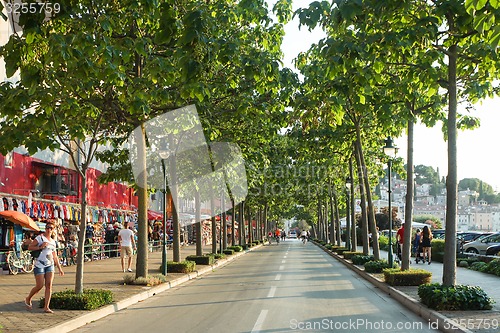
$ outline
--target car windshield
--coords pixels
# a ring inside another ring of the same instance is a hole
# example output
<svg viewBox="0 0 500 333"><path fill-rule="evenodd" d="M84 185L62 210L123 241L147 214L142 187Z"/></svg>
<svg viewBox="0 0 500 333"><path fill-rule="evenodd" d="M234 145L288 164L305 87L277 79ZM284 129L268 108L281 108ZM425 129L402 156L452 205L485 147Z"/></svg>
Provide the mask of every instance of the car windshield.
<svg viewBox="0 0 500 333"><path fill-rule="evenodd" d="M481 241L486 238L492 235L490 234L487 234L483 235L478 238L477 237L477 241Z"/></svg>

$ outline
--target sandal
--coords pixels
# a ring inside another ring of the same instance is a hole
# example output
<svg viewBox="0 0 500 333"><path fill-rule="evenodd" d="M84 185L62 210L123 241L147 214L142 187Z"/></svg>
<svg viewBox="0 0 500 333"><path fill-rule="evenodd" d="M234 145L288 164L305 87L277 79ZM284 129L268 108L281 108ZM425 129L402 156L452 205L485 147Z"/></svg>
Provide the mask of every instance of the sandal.
<svg viewBox="0 0 500 333"><path fill-rule="evenodd" d="M45 309L44 312L47 313L53 313L55 312L50 309Z"/></svg>
<svg viewBox="0 0 500 333"><path fill-rule="evenodd" d="M24 302L25 306L28 311L31 311L32 309L32 304L27 303L25 298Z"/></svg>

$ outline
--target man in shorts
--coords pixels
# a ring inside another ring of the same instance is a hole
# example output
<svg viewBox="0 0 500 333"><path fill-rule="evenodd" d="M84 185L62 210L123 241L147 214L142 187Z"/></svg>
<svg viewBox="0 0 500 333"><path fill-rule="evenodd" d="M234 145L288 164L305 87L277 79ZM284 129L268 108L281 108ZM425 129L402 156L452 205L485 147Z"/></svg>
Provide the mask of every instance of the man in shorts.
<svg viewBox="0 0 500 333"><path fill-rule="evenodd" d="M124 222L124 228L118 232L118 241L120 245L121 261L121 265L123 273L127 271L132 272L131 266L132 260L133 250L135 250L136 246L134 238L134 234L132 230L128 228L128 222ZM128 259L128 267L126 271L124 265L125 255Z"/></svg>

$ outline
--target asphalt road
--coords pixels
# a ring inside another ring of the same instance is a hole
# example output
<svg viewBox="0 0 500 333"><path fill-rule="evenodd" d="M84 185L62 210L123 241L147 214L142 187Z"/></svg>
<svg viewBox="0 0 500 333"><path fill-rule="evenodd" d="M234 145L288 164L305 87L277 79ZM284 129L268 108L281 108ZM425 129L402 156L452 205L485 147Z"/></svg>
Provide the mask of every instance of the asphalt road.
<svg viewBox="0 0 500 333"><path fill-rule="evenodd" d="M242 256L228 265L198 279L188 282L79 329L73 332L188 332L192 333L203 332L287 332L296 331L321 332L431 332L434 324L420 318L406 309L312 244L303 245L300 241L291 239L276 245L266 246Z"/></svg>

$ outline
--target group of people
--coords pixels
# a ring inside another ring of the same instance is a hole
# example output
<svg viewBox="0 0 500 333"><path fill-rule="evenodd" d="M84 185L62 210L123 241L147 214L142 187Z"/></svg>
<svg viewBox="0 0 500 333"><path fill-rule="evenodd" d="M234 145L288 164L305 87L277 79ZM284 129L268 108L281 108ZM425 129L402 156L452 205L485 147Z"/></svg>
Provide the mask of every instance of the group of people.
<svg viewBox="0 0 500 333"><path fill-rule="evenodd" d="M56 234L54 231L56 227L54 223L49 221L45 225L45 231L34 238L28 245L27 250L32 251L39 251L39 256L35 259L34 266L35 285L31 290L29 294L24 300L27 310L32 310L32 299L45 285L45 292L44 313L54 313L50 308L50 303L52 291L52 285L54 277L55 267L58 269L59 275L63 276L64 272L60 261L57 254ZM136 249L136 245L134 237L134 233L128 226L129 222L124 222L124 228L118 232L118 242L120 247L121 257L121 266L123 272L132 272L131 266L133 253ZM125 268L125 258L127 258L127 268Z"/></svg>
<svg viewBox="0 0 500 333"><path fill-rule="evenodd" d="M428 226L424 226L422 230L417 229L412 241L412 251L415 256L416 263L418 263L420 260L425 263L427 261L430 266L431 262L431 242L433 237L430 229ZM404 237L404 222L397 232L396 236L397 240L398 248L397 252L400 259L401 259L402 249Z"/></svg>

